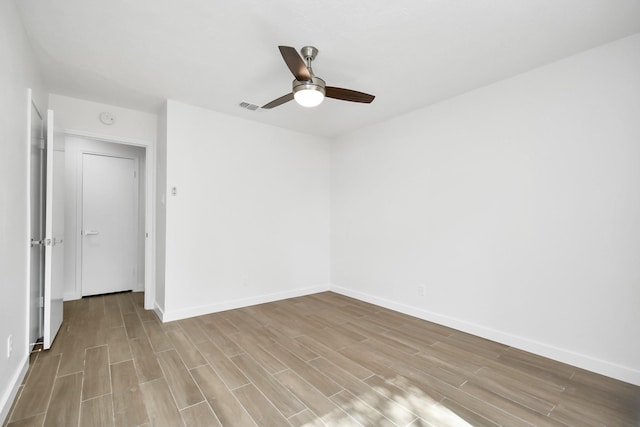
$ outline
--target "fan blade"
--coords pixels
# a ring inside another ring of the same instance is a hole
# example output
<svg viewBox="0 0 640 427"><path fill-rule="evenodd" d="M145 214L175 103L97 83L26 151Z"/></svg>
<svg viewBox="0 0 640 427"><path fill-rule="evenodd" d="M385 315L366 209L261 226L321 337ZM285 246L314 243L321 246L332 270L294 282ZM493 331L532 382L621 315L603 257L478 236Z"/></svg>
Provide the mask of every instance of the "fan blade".
<svg viewBox="0 0 640 427"><path fill-rule="evenodd" d="M311 80L311 75L308 69L303 60L297 52L295 48L287 46L278 46L280 52L286 64L292 73L298 81L307 81Z"/></svg>
<svg viewBox="0 0 640 427"><path fill-rule="evenodd" d="M289 93L276 99L261 107L263 109L270 109L276 107L294 99L294 97L293 93Z"/></svg>
<svg viewBox="0 0 640 427"><path fill-rule="evenodd" d="M325 88L326 96L327 97L347 101L363 103L370 103L374 100L375 96L361 92L356 91L352 90L328 86Z"/></svg>

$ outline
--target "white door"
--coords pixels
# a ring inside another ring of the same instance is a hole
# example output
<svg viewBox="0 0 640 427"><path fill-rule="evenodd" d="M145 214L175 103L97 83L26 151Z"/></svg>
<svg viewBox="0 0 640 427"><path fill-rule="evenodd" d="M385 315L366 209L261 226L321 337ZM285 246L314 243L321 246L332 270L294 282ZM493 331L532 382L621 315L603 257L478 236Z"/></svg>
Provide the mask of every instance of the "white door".
<svg viewBox="0 0 640 427"><path fill-rule="evenodd" d="M86 296L135 289L137 280L137 190L136 163L134 159L84 153L82 160L82 238L81 273L82 295Z"/></svg>
<svg viewBox="0 0 640 427"><path fill-rule="evenodd" d="M43 314L44 318L43 345L45 350L50 348L63 320L64 264L64 249L63 245L64 229L64 197L63 193L64 185L64 152L54 150L54 122L53 111L48 110L46 125L46 166L45 231L44 293L44 310Z"/></svg>

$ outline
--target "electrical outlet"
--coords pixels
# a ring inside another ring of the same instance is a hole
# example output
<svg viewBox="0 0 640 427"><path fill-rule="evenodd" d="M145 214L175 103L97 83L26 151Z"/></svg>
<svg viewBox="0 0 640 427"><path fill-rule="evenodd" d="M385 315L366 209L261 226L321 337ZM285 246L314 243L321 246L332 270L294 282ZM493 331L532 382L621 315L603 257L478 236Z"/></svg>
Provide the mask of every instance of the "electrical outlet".
<svg viewBox="0 0 640 427"><path fill-rule="evenodd" d="M10 358L12 354L13 348L13 340L12 335L9 335L7 338L7 354L6 352L7 358Z"/></svg>
<svg viewBox="0 0 640 427"><path fill-rule="evenodd" d="M426 296L426 285L419 285L418 287L419 295L422 296Z"/></svg>

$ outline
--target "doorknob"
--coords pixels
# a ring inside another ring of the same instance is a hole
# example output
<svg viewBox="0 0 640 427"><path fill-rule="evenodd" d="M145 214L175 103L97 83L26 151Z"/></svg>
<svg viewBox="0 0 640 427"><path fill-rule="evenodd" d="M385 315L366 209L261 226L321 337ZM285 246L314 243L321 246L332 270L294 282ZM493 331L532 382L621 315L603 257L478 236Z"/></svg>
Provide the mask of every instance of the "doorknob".
<svg viewBox="0 0 640 427"><path fill-rule="evenodd" d="M92 230L84 230L83 234L86 236L94 235L98 235L99 233L98 231Z"/></svg>

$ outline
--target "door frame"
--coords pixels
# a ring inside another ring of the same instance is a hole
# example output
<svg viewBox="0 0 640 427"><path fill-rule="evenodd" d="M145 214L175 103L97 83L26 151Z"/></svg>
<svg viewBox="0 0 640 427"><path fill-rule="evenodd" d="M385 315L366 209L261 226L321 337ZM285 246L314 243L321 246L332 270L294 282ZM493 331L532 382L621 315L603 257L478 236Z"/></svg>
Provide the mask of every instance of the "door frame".
<svg viewBox="0 0 640 427"><path fill-rule="evenodd" d="M84 297L83 268L84 245L85 241L81 231L84 230L84 163L85 155L89 155L132 160L134 164L134 173L139 176L140 165L141 159L136 155L129 156L125 154L116 154L90 149L81 149L77 154L78 156L76 182L76 231L76 258L75 262L76 274L76 289L81 297ZM136 268L135 283L134 289L137 288L140 272L138 268L139 251L141 247L139 222L140 206L140 193L139 181L135 180L134 191L136 204L134 207L134 229L136 253L136 260L135 264Z"/></svg>
<svg viewBox="0 0 640 427"><path fill-rule="evenodd" d="M140 139L107 135L72 129L63 129L62 133L66 136L81 137L98 141L132 146L145 148L145 204L144 208L145 224L145 240L144 244L145 252L144 308L150 310L155 308L155 261L156 256L155 249L155 225L156 221L155 206L156 195L155 192L156 183L155 179L156 175L156 150L155 143L150 141Z"/></svg>
<svg viewBox="0 0 640 427"><path fill-rule="evenodd" d="M29 217L27 221L26 268L26 275L28 285L26 289L27 315L27 340L29 352L32 351L38 339L42 337L44 324L43 309L43 305L39 302L43 298L44 278L44 251L42 246L37 246L41 252L39 258L38 299L35 303L37 307L37 329L36 336L32 336L34 317L32 310L34 306L32 291L33 280L32 273L32 252L33 248L30 241L33 236L32 221L33 211L34 207L32 203L32 145L32 128L33 112L34 108L41 122L41 144L44 144L44 116L36 104L33 98L33 92L31 88L27 88L27 95L27 161L26 168L27 210ZM38 210L42 229L40 237L44 240L44 217L43 213L44 207L44 190L42 187L45 180L44 174L47 172L43 164L47 161L42 158L44 152L44 148L40 154L40 194L39 196L41 205Z"/></svg>

